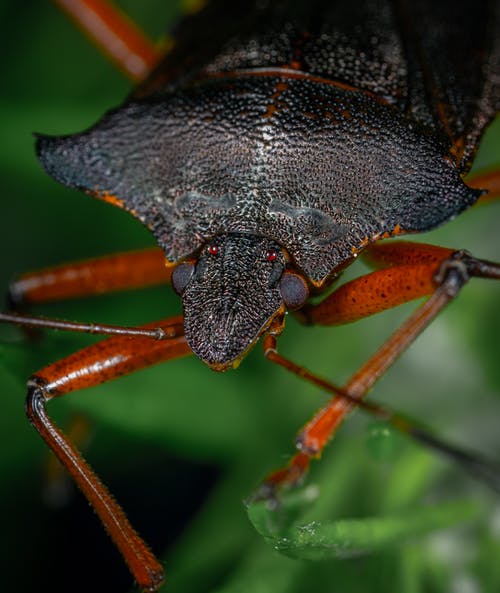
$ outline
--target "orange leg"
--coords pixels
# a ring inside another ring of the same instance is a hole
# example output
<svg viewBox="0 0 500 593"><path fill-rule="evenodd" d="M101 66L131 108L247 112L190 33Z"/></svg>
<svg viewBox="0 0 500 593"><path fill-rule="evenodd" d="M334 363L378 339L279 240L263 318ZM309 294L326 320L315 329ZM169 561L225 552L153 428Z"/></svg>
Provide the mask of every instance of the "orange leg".
<svg viewBox="0 0 500 593"><path fill-rule="evenodd" d="M134 23L123 14L121 10L109 0L53 0L57 5L64 10L88 37L131 79L136 82L141 82L158 62L161 55L154 45Z"/></svg>
<svg viewBox="0 0 500 593"><path fill-rule="evenodd" d="M68 504L73 494L73 482L71 477L52 452L48 450L43 470L44 475L43 480L43 500L45 504L54 509L63 508ZM66 438L80 451L88 447L92 433L92 424L88 417L85 413L76 412L71 414L65 428Z"/></svg>
<svg viewBox="0 0 500 593"><path fill-rule="evenodd" d="M170 282L172 268L165 268L165 257L161 248L150 248L142 250L128 252L66 264L24 274L10 285L8 299L13 309L21 308L25 305L35 304L73 298L91 296L120 290L140 288Z"/></svg>
<svg viewBox="0 0 500 593"><path fill-rule="evenodd" d="M367 262L381 269L343 285L318 305L306 307L301 313L308 323L327 325L341 324L356 321L362 318L430 294L436 289L434 273L439 264L452 255L454 250L426 245L419 245L407 242L394 243L375 245L367 249L364 256Z"/></svg>
<svg viewBox="0 0 500 593"><path fill-rule="evenodd" d="M334 395L330 402L320 410L302 430L297 439L297 447L300 452L294 456L286 467L270 475L258 495L269 496L278 486L296 483L307 470L311 457L318 457L345 417L356 405L356 400L362 400L376 382L424 329L457 294L471 276L500 279L500 265L475 259L465 252L454 252L444 248L402 242L376 245L366 251L371 262L382 269L352 281L342 286L317 305L310 306L301 312L307 322L329 325L350 322L422 296L430 295L429 299L414 312L392 335L382 346L354 375L341 390L279 355L276 349L274 336L268 335L264 342L265 356L273 362L328 391Z"/></svg>
<svg viewBox="0 0 500 593"><path fill-rule="evenodd" d="M163 580L163 569L147 546L130 524L123 511L71 442L50 419L46 412L46 403L52 399L82 388L93 386L156 363L184 356L191 352L183 335L182 317L178 316L155 324L172 337L168 340L159 342L147 338L113 337L100 342L44 368L31 377L28 383L27 414L30 421L78 485L96 512L124 558L141 589L150 592L156 591ZM146 328L154 326L150 323Z"/></svg>
<svg viewBox="0 0 500 593"><path fill-rule="evenodd" d="M480 172L474 175L469 179L467 179L467 184L474 188L487 190L487 193L480 197L477 204L483 204L500 198L500 170L495 170Z"/></svg>

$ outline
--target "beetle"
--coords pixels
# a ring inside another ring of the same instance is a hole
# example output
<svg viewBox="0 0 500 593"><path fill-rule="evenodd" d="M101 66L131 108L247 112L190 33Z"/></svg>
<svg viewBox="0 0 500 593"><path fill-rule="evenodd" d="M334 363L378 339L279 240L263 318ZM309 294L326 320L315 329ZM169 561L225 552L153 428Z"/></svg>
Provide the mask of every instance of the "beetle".
<svg viewBox="0 0 500 593"><path fill-rule="evenodd" d="M463 183L482 131L499 107L494 67L499 63L495 32L479 29L480 47L461 46L461 53L444 55L435 72L425 73L415 66L422 58L409 40L404 49L397 41L396 21L411 38L410 16L365 2L353 20L353 9L335 5L337 28L326 33L314 23L332 22L301 3L290 16L280 2L230 8L216 1L179 26L175 47L129 100L84 134L61 138L39 137L37 146L42 165L54 178L131 212L151 230L162 249L94 263L91 283L112 288L170 278L184 305L184 318L141 329L133 347L120 336L41 371L30 381L29 416L82 485L85 478L99 484L75 451L64 457L65 440L44 413L46 399L191 350L215 371L235 366L263 334L267 358L318 383L315 377L277 354L276 339L283 329L285 310L293 310L306 323L334 324L353 320L432 292L431 299L342 390L323 383L337 397L306 428L299 439L300 451L286 469L271 475L265 489L298 481L312 457L319 453L341 419L378 376L455 294L470 275L498 277L498 267L454 250L405 244L378 246L377 239L434 228L476 202L481 193ZM73 266L23 277L11 286L10 299L14 307L49 299L52 288L69 297L76 287L62 278L71 269L83 294L81 268ZM145 550L129 535L117 542L141 586L154 591L162 572ZM309 294L325 293L340 272L363 252L381 269L332 293L319 305L307 304ZM113 518L101 502L108 496L103 488L93 502L115 540L127 520L115 509ZM442 30L438 14L430 40L420 48L426 64L435 47L452 47L453 34ZM465 77L457 84L467 100L447 86L449 68L460 60ZM207 21L217 23L220 30L195 47ZM359 36L359 22L379 36ZM99 370L73 382L74 375L98 366ZM34 319L17 317L17 322L36 324ZM459 28L464 16L453 10ZM341 41L348 38L353 45L346 50ZM479 80L471 79L471 71L479 73ZM367 295L380 295L369 304ZM145 566L136 559L146 555Z"/></svg>

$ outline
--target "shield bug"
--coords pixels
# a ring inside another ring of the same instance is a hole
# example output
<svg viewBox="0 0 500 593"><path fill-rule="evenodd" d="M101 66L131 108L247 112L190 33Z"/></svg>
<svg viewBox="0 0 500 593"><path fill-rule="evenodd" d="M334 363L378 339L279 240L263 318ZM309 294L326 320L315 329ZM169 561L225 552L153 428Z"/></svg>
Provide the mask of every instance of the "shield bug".
<svg viewBox="0 0 500 593"><path fill-rule="evenodd" d="M266 357L332 394L332 399L305 427L297 439L299 451L286 468L270 475L260 493L263 497L300 480L313 456L318 456L342 420L408 345L461 289L471 276L499 278L499 266L458 250L411 243L380 243L381 239L429 230L449 221L498 184L498 175L484 176L473 187L464 182L483 131L498 109L498 19L493 1L482 3L473 22L464 8L445 2L394 5L370 0L353 3L252 2L242 5L214 0L178 26L173 46L121 107L107 113L92 129L74 136L37 138L37 152L44 169L55 179L130 212L152 232L160 248L21 276L9 289L12 307L168 281L182 300L184 316L138 328L70 324L5 313L3 321L117 335L36 372L29 382L28 414L31 421L75 479L103 521L142 588L153 591L159 587L163 571L100 481L46 414L46 401L158 362L193 353L215 371L235 367L262 336ZM290 310L305 324L336 325L353 321L423 296L430 297L340 389L279 355L275 344ZM362 253L377 270L336 288L333 281ZM126 29L116 34L129 41L133 33Z"/></svg>

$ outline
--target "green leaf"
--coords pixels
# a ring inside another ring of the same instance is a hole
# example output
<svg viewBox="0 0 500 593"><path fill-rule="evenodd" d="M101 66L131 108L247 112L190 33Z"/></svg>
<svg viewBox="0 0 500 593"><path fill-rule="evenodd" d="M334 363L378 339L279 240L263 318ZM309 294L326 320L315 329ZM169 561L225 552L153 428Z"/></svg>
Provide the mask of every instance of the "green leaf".
<svg viewBox="0 0 500 593"><path fill-rule="evenodd" d="M294 558L313 560L324 560L332 558L344 558L367 553L390 545L394 545L412 538L435 530L442 529L463 521L478 517L478 506L468 501L443 504L409 510L405 512L386 516L355 519L343 519L331 522L313 522L284 529L279 529L274 512L265 501L251 505L248 510L249 517L255 527L274 548L284 554ZM285 500L283 504L286 508L289 503Z"/></svg>

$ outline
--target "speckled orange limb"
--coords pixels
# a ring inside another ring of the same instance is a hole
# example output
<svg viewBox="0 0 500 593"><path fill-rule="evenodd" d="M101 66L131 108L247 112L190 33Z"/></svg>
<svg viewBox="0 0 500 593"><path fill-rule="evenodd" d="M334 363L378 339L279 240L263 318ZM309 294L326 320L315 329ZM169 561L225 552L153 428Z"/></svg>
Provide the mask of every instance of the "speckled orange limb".
<svg viewBox="0 0 500 593"><path fill-rule="evenodd" d="M340 287L319 304L310 306L301 312L306 322L327 325L333 325L351 322L423 296L431 295L388 339L376 353L352 377L342 389L338 388L278 354L275 337L269 334L264 341L265 355L268 359L331 393L334 397L305 426L299 434L296 442L299 453L292 458L287 466L275 472L268 477L258 495L267 496L278 487L298 482L307 470L311 458L320 456L323 449L347 415L356 405L355 399L363 400L373 385L449 302L456 297L463 285L473 276L500 279L500 265L473 258L467 252L421 244L405 242L372 245L366 251L366 259L379 269ZM347 393L350 399L343 397L341 393Z"/></svg>
<svg viewBox="0 0 500 593"><path fill-rule="evenodd" d="M148 338L112 337L84 349L46 367L33 375L28 383L28 394L26 407L28 418L44 440L70 474L89 501L123 556L139 586L145 591L156 592L163 579L163 568L130 524L124 512L78 451L64 434L50 419L46 412L46 403L52 399L80 389L97 385L156 363L181 357L191 352L184 338L182 317L179 316L153 324L148 324L143 328L160 327L170 336L170 340L156 341Z"/></svg>
<svg viewBox="0 0 500 593"><path fill-rule="evenodd" d="M67 13L76 24L121 71L132 80L136 82L141 82L152 69L162 56L156 47L138 27L117 7L109 0L53 0L55 4Z"/></svg>
<svg viewBox="0 0 500 593"><path fill-rule="evenodd" d="M165 283L170 283L172 268L165 268L165 253L158 247L154 247L84 260L47 268L24 274L14 281L9 288L8 299L12 309L24 308L23 306L74 298L79 298L123 290L139 288Z"/></svg>

